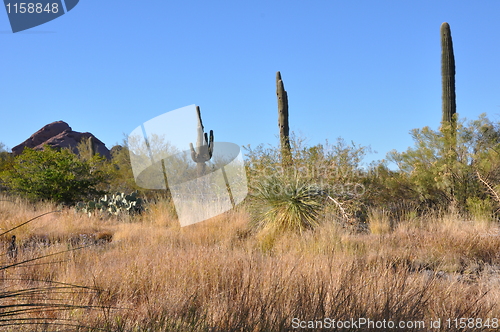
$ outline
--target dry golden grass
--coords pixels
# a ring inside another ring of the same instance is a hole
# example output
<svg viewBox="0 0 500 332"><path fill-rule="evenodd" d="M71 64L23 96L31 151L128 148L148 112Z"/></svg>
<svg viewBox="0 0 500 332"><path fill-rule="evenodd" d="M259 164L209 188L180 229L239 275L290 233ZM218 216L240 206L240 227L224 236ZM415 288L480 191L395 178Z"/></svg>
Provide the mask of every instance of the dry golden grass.
<svg viewBox="0 0 500 332"><path fill-rule="evenodd" d="M201 223L182 228L176 223L171 204L158 203L141 216L124 220L91 218L68 209L41 217L9 233L17 236L19 249L17 261L55 253L81 246L90 246L6 269L1 270L0 306L27 299L2 297L8 290L43 286L49 281L92 287L55 294L56 290L46 290L51 296L32 295L29 300L48 301L51 297L62 303L78 306L67 310L41 310L26 314L27 318L36 319L52 324L74 324L79 326L38 325L38 331L285 331L293 327L293 318L307 321L327 318L344 320L363 318L379 321L428 321L440 318L443 326L447 318L500 318L500 310L497 305L500 298L500 230L496 224L477 224L454 216L414 218L391 224L391 228L364 234L352 234L333 222L323 223L319 228L301 234L275 234L267 238L260 238L248 229L250 216L244 207ZM50 204L30 205L20 200L12 202L0 201L0 228L6 230L44 213L58 209ZM35 331L33 326L0 327L5 331ZM6 254L10 237L5 237L0 248ZM6 255L2 255L3 266L14 262ZM442 326L441 330L458 330ZM386 223L384 215L378 221ZM0 309L0 320L5 318Z"/></svg>
<svg viewBox="0 0 500 332"><path fill-rule="evenodd" d="M382 210L375 209L371 209L369 213L369 229L372 234L385 234L390 233L392 229L391 220L389 215L386 211Z"/></svg>

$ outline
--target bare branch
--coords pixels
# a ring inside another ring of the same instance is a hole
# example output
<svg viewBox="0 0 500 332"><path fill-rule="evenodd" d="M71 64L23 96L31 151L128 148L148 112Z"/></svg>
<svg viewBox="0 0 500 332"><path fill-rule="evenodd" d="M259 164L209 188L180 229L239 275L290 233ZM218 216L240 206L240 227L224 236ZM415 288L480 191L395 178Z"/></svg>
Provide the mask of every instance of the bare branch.
<svg viewBox="0 0 500 332"><path fill-rule="evenodd" d="M496 191L494 189L486 180L482 178L478 170L476 170L476 174L478 178L486 187L491 194L500 205L500 197Z"/></svg>

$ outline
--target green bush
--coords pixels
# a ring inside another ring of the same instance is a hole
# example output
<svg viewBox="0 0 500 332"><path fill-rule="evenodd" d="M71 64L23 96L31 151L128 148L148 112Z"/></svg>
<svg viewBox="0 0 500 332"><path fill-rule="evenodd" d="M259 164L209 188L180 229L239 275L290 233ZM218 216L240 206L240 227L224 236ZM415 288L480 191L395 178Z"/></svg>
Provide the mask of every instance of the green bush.
<svg viewBox="0 0 500 332"><path fill-rule="evenodd" d="M9 168L12 164L13 158L12 154L8 152L6 147L1 141L0 143L0 172L1 172ZM2 188L3 190L1 180L0 182L0 191Z"/></svg>
<svg viewBox="0 0 500 332"><path fill-rule="evenodd" d="M482 200L486 199L489 194L486 187L477 179L479 173L495 186L500 183L500 130L499 125L488 120L485 115L481 115L478 120L471 121L466 124L462 121L457 121L456 134L450 135L451 128L444 126L439 130L435 131L427 127L412 130L412 136L415 142L415 147L401 153L392 151L387 158L399 166L399 176L405 178L410 188L411 196L415 197L417 201L433 208L444 210L451 206L457 207L464 213L467 208L467 200L471 198ZM405 199L400 195L397 199Z"/></svg>
<svg viewBox="0 0 500 332"><path fill-rule="evenodd" d="M170 199L171 197L168 190L156 189L145 189L138 186L135 181L129 154L129 150L126 142L122 145L116 145L111 148L111 160L105 164L106 166L106 171L109 175L110 180L106 189L106 191L111 193L122 192L138 192L139 195L149 201L154 201L160 199Z"/></svg>
<svg viewBox="0 0 500 332"><path fill-rule="evenodd" d="M288 170L284 170L281 164L280 151L277 147L265 147L261 144L254 149L246 147L246 158L247 174L251 189L263 179L278 175L293 176L305 180L322 188L331 196L335 196L343 201L355 199L359 199L366 194L364 184L368 172L361 165L366 153L371 150L367 147L359 146L352 142L350 144L340 138L333 144L327 141L323 144L318 144L311 147L305 145L304 140L292 135L290 139L292 150L293 163Z"/></svg>
<svg viewBox="0 0 500 332"><path fill-rule="evenodd" d="M367 189L367 171L361 167L361 163L369 148L347 143L341 137L333 144L328 142L310 147L305 145L303 140L292 135L290 141L292 148L293 164L285 170L282 166L279 148L260 145L253 149L246 147L246 163L249 186L249 197L253 203L254 209L255 223L262 229L272 229L273 231L290 230L302 231L316 226L325 204L334 204L334 210L342 205L339 216L351 219L364 213L365 208L364 203L369 196ZM328 195L335 198L335 203L327 199Z"/></svg>
<svg viewBox="0 0 500 332"><path fill-rule="evenodd" d="M476 197L468 198L466 203L467 209L471 216L475 221L489 221L493 220L494 211L493 203L489 198L482 200Z"/></svg>
<svg viewBox="0 0 500 332"><path fill-rule="evenodd" d="M108 181L108 175L100 169L105 161L103 157L96 155L85 161L80 159L73 153L66 148L58 151L47 146L42 151L27 149L20 155L14 158L10 167L0 173L0 180L10 192L18 194L31 200L49 200L70 205L78 201L88 200L98 195L102 195L104 191L97 189Z"/></svg>

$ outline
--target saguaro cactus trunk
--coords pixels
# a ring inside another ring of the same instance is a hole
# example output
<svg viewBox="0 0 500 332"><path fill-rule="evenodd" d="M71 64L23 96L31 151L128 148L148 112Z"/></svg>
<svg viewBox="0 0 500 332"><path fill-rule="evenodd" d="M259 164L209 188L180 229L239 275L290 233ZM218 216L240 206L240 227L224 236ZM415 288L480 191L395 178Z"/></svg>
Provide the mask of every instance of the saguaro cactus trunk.
<svg viewBox="0 0 500 332"><path fill-rule="evenodd" d="M449 23L443 22L440 29L441 41L441 62L442 84L442 118L443 124L448 123L454 127L453 118L456 112L455 76L455 63L451 33Z"/></svg>
<svg viewBox="0 0 500 332"><path fill-rule="evenodd" d="M446 159L446 171L444 176L448 178L448 186L446 190L450 203L450 207L455 206L457 201L456 194L457 180L455 176L456 172L457 157L456 148L457 143L456 138L456 105L455 82L455 63L451 33L449 23L445 22L440 26L441 50L442 95L442 130L445 139Z"/></svg>
<svg viewBox="0 0 500 332"><path fill-rule="evenodd" d="M89 154L89 159L93 157L97 152L96 147L96 143L92 135L88 138Z"/></svg>
<svg viewBox="0 0 500 332"><path fill-rule="evenodd" d="M192 143L190 143L191 155L193 161L197 163L197 170L198 176L202 176L206 174L206 163L212 158L213 150L213 143L214 137L213 132L214 131L210 130L210 137L208 137L207 133L204 133L204 129L201 117L200 107L196 106L198 119L197 136L196 151Z"/></svg>
<svg viewBox="0 0 500 332"><path fill-rule="evenodd" d="M200 109L198 106L196 108L198 120L196 150L191 142L190 144L191 154L192 159L197 165L197 174L200 178L207 174L206 163L212 158L214 150L214 137L212 129L209 136L204 131L204 127L202 121ZM235 207L235 203L232 192L227 175L224 169L224 166L221 166L220 169L222 173L226 186L231 204L232 204L233 208Z"/></svg>
<svg viewBox="0 0 500 332"><path fill-rule="evenodd" d="M278 106L278 124L280 132L280 140L282 159L282 164L284 168L288 168L292 162L292 158L290 142L289 135L289 123L288 102L287 92L284 88L284 85L279 70L276 75L276 79Z"/></svg>

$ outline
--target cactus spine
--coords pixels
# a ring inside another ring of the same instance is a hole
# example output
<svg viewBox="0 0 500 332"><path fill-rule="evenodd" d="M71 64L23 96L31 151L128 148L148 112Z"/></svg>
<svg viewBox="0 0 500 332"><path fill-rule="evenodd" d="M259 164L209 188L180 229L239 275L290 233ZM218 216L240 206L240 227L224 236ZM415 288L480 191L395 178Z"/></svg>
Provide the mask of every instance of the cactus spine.
<svg viewBox="0 0 500 332"><path fill-rule="evenodd" d="M288 102L287 92L284 88L284 85L279 70L276 75L276 81L277 91L276 91L278 102L278 124L280 132L280 140L282 159L282 164L285 169L290 166L292 162L292 158L290 142L289 137L289 123Z"/></svg>
<svg viewBox="0 0 500 332"><path fill-rule="evenodd" d="M207 133L204 133L204 128L202 122L200 109L198 106L196 107L198 119L197 136L196 149L194 148L192 143L190 143L191 155L193 161L197 163L197 168L198 176L206 175L206 165L205 163L211 159L213 154L213 146L214 137L213 132L214 131L210 130L210 137L208 137Z"/></svg>
<svg viewBox="0 0 500 332"><path fill-rule="evenodd" d="M449 123L454 127L453 120L456 113L455 77L455 63L451 33L449 23L443 22L440 29L441 41L441 62L442 84L442 124Z"/></svg>

